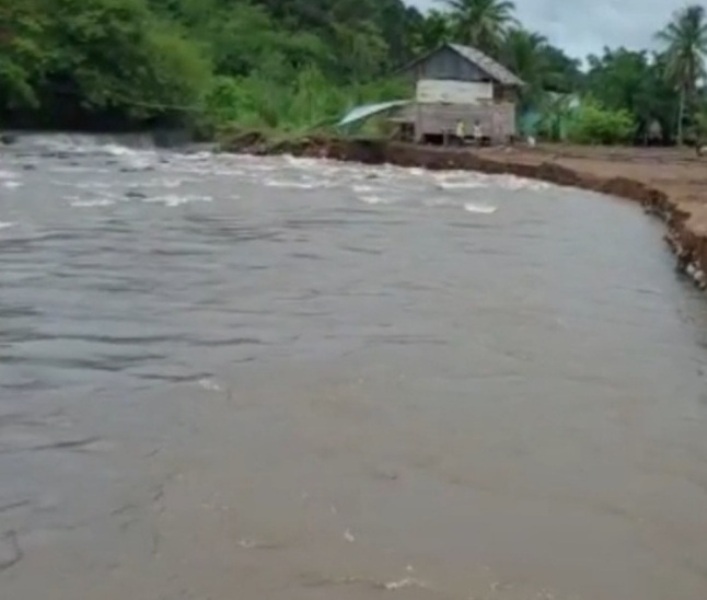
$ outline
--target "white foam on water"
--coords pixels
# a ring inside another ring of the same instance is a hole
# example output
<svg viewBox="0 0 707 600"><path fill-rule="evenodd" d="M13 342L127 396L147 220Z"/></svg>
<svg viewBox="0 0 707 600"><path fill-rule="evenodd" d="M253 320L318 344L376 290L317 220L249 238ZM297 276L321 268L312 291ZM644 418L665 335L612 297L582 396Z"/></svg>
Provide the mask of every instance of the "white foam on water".
<svg viewBox="0 0 707 600"><path fill-rule="evenodd" d="M270 180L266 180L265 185L269 187L288 189L312 189L324 187L328 185L328 182L324 181L315 182L309 181L282 180L278 179L274 179Z"/></svg>
<svg viewBox="0 0 707 600"><path fill-rule="evenodd" d="M220 385L214 381L210 379L201 379L198 383L200 387L208 391L215 391L213 392L223 391Z"/></svg>
<svg viewBox="0 0 707 600"><path fill-rule="evenodd" d="M79 207L102 206L106 206L110 204L114 204L119 198L113 193L100 188L107 188L111 185L103 185L95 186L97 189L90 184L84 185L79 184L70 187L78 187L83 189L87 189L91 191L92 198L86 198L79 195L68 195L62 198L72 206ZM64 186L69 184L60 184Z"/></svg>
<svg viewBox="0 0 707 600"><path fill-rule="evenodd" d="M496 176L493 181L498 185L504 189L512 191L542 191L550 188L550 184L540 181L523 178L512 175L505 175L501 176Z"/></svg>
<svg viewBox="0 0 707 600"><path fill-rule="evenodd" d="M0 170L0 185L7 189L17 189L23 185L21 181L19 181L19 177L17 173L10 171L6 171Z"/></svg>
<svg viewBox="0 0 707 600"><path fill-rule="evenodd" d="M321 159L302 157L297 157L288 154L283 156L284 160L289 164L293 166L299 167L310 168L319 168L324 161Z"/></svg>
<svg viewBox="0 0 707 600"><path fill-rule="evenodd" d="M0 221L0 230L7 229L15 226L17 224L14 222L6 222Z"/></svg>
<svg viewBox="0 0 707 600"><path fill-rule="evenodd" d="M197 176L220 174L213 166L207 163L191 164L178 164L170 163L163 166L166 166L168 170L178 169L179 172L191 175L199 175Z"/></svg>
<svg viewBox="0 0 707 600"><path fill-rule="evenodd" d="M182 186L183 184L198 181L194 178L166 178L158 178L140 183L138 187L155 188L164 188L173 189Z"/></svg>
<svg viewBox="0 0 707 600"><path fill-rule="evenodd" d="M180 156L181 160L192 161L203 161L211 159L213 157L213 153L208 151L200 151L195 153L185 154Z"/></svg>
<svg viewBox="0 0 707 600"><path fill-rule="evenodd" d="M216 157L219 166L227 168L245 169L248 172L259 171L263 171L267 172L282 169L282 163L271 157L264 157L244 155L221 155Z"/></svg>
<svg viewBox="0 0 707 600"><path fill-rule="evenodd" d="M48 169L52 173L70 173L74 174L79 173L89 173L93 174L102 173L112 173L114 172L107 168L99 168L92 166L73 166L53 165ZM51 182L60 185L66 185L66 184L58 182Z"/></svg>
<svg viewBox="0 0 707 600"><path fill-rule="evenodd" d="M70 206L74 208L82 208L105 207L115 204L116 201L105 198L104 199L86 200L76 200L70 201Z"/></svg>
<svg viewBox="0 0 707 600"><path fill-rule="evenodd" d="M147 151L143 150L139 150L116 144L106 144L98 147L100 151L104 153L109 155L118 157L123 156L135 156L143 154Z"/></svg>
<svg viewBox="0 0 707 600"><path fill-rule="evenodd" d="M383 584L384 589L388 591L395 591L407 588L415 588L426 589L428 585L424 582L413 578L408 577L398 581L393 581Z"/></svg>
<svg viewBox="0 0 707 600"><path fill-rule="evenodd" d="M154 160L148 158L138 157L134 157L124 163L124 170L128 170L128 172L135 172L153 170L156 164Z"/></svg>
<svg viewBox="0 0 707 600"><path fill-rule="evenodd" d="M163 204L166 207L172 208L191 203L202 202L211 202L213 199L209 196L188 196L167 195L163 196L159 196L142 199L141 201L147 203Z"/></svg>
<svg viewBox="0 0 707 600"><path fill-rule="evenodd" d="M484 205L468 202L463 205L464 210L471 213L484 214L492 214L496 212L499 208L492 206L488 205Z"/></svg>
<svg viewBox="0 0 707 600"><path fill-rule="evenodd" d="M436 184L440 187L445 190L470 189L476 189L481 188L488 187L488 183L481 181L441 181Z"/></svg>
<svg viewBox="0 0 707 600"><path fill-rule="evenodd" d="M382 196L370 194L371 195L358 195L358 199L367 204L373 205L382 204L392 204L395 200L391 197L386 198Z"/></svg>
<svg viewBox="0 0 707 600"><path fill-rule="evenodd" d="M220 168L217 169L212 169L209 173L216 176L237 177L241 177L246 175L247 173L244 169L230 168L228 169Z"/></svg>
<svg viewBox="0 0 707 600"><path fill-rule="evenodd" d="M456 170L437 173L432 175L440 188L449 190L460 189L469 189L491 187L497 187L511 191L542 191L550 188L551 184L541 181L520 177L513 175L498 175Z"/></svg>
<svg viewBox="0 0 707 600"><path fill-rule="evenodd" d="M179 187L185 183L193 180L183 179L163 179L153 182L149 182L148 185L150 186L154 184L155 186L169 188L174 188Z"/></svg>
<svg viewBox="0 0 707 600"><path fill-rule="evenodd" d="M252 163L242 166L248 172L271 172L276 170L280 170L280 166L270 163Z"/></svg>
<svg viewBox="0 0 707 600"><path fill-rule="evenodd" d="M59 152L80 155L127 156L150 152L155 153L154 143L150 135L101 135L91 134L57 133L50 134L42 133L22 135L21 142L27 146L45 152Z"/></svg>
<svg viewBox="0 0 707 600"><path fill-rule="evenodd" d="M374 186L366 185L354 184L352 187L353 191L358 194L365 194L374 192L380 189Z"/></svg>
<svg viewBox="0 0 707 600"><path fill-rule="evenodd" d="M452 198L438 197L434 197L423 200L423 204L428 207L436 207L457 206L459 205L458 201L455 202Z"/></svg>
<svg viewBox="0 0 707 600"><path fill-rule="evenodd" d="M57 182L57 185L69 186L74 188L90 190L101 189L109 189L116 186L112 184L107 182L98 182L90 181L88 182L81 182L73 183L61 182Z"/></svg>
<svg viewBox="0 0 707 600"><path fill-rule="evenodd" d="M349 179L379 178L380 172L374 172L372 168L367 166L354 163L348 163L322 158L302 158L286 156L284 161L291 167L304 174L311 177L312 175L318 179L323 178L342 180L342 178Z"/></svg>

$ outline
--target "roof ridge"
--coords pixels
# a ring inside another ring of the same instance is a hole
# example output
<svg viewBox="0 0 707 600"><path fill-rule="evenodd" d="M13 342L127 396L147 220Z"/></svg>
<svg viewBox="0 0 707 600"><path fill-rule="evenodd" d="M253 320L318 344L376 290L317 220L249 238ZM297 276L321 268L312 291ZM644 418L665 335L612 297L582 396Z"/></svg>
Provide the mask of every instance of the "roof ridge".
<svg viewBox="0 0 707 600"><path fill-rule="evenodd" d="M481 67L486 71L488 75L502 83L509 85L524 85L523 81L509 69L501 63L487 54L475 47L451 42L445 44L465 59Z"/></svg>

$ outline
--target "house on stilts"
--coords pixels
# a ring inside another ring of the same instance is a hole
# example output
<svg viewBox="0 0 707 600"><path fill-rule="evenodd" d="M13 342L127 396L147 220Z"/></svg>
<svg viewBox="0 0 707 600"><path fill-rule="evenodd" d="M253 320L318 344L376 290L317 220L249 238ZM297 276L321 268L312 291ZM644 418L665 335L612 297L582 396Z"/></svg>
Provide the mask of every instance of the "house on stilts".
<svg viewBox="0 0 707 600"><path fill-rule="evenodd" d="M508 69L476 48L448 43L416 59L398 71L397 75L409 80L415 99L396 113L391 119L400 124L416 142L439 142L455 131L458 123L463 121L466 132L471 133L477 123L487 141L495 144L508 142L517 136L516 107L520 90L525 83Z"/></svg>

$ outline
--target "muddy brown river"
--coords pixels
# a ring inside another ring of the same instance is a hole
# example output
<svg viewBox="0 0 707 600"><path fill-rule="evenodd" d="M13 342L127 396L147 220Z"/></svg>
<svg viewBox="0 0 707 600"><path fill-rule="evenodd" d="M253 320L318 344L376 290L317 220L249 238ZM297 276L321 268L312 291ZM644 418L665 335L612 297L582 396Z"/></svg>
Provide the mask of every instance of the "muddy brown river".
<svg viewBox="0 0 707 600"><path fill-rule="evenodd" d="M364 600L383 598L473 600L704 600L707 596L707 300L674 273L674 261L662 243L662 227L629 202L514 178L277 158L256 158L161 150L130 140L31 135L0 152L0 599L7 600Z"/></svg>

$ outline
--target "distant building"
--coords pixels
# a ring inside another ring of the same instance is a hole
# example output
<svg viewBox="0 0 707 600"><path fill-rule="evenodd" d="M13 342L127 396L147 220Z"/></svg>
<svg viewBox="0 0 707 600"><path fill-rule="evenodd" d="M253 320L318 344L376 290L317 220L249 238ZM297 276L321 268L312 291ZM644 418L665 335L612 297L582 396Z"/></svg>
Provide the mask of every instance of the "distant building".
<svg viewBox="0 0 707 600"><path fill-rule="evenodd" d="M417 142L443 137L454 132L461 120L465 132L472 132L476 123L480 125L483 136L496 144L505 142L516 135L516 104L519 90L524 84L522 80L502 65L475 48L448 43L435 50L418 58L400 70L398 74L409 78L415 89L415 100L393 119L408 126Z"/></svg>

